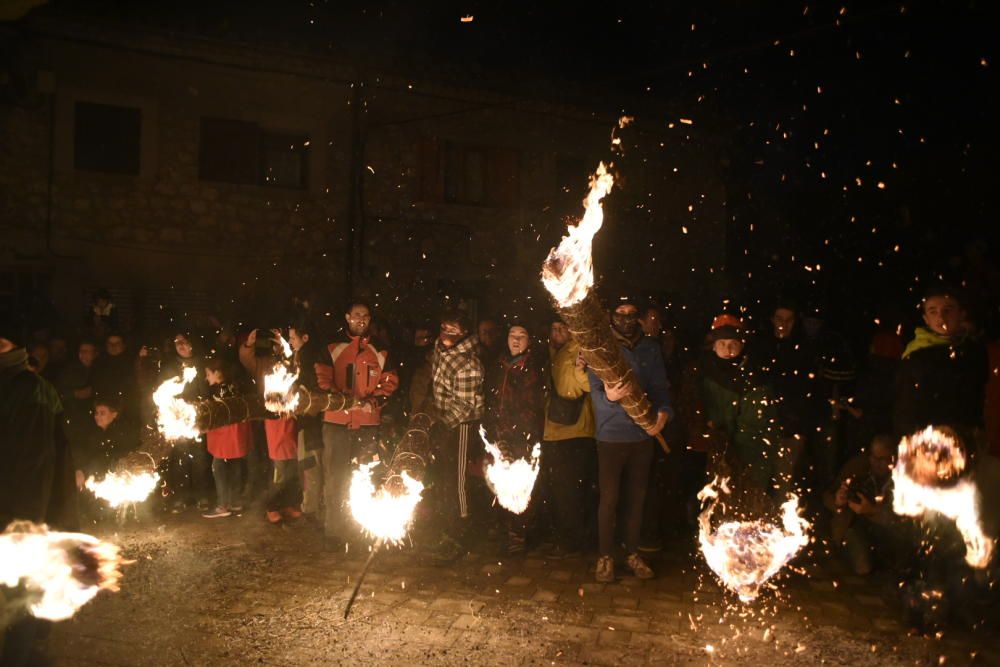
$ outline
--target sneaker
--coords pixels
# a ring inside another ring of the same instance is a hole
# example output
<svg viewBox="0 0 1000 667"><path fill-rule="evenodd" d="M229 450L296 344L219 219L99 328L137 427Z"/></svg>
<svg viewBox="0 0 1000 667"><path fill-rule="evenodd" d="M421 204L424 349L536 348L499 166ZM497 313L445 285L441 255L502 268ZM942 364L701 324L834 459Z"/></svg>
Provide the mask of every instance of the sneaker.
<svg viewBox="0 0 1000 667"><path fill-rule="evenodd" d="M295 507L287 507L281 509L280 512L286 519L296 520L301 518L304 516L303 512L299 509Z"/></svg>
<svg viewBox="0 0 1000 667"><path fill-rule="evenodd" d="M240 505L236 506L230 507L230 511L234 514L238 514L243 512L244 508Z"/></svg>
<svg viewBox="0 0 1000 667"><path fill-rule="evenodd" d="M271 524L276 525L281 523L283 519L282 514L276 511L267 511L266 514L267 519Z"/></svg>
<svg viewBox="0 0 1000 667"><path fill-rule="evenodd" d="M652 579L654 576L654 572L638 554L635 553L628 556L626 560L626 564L633 572L636 577L640 579Z"/></svg>
<svg viewBox="0 0 1000 667"><path fill-rule="evenodd" d="M223 518L231 516L232 512L228 509L223 507L217 507L214 509L201 515L205 518L213 519L216 518Z"/></svg>
<svg viewBox="0 0 1000 667"><path fill-rule="evenodd" d="M607 583L615 582L614 562L613 558L609 556L603 556L598 559L596 569L595 577L598 582Z"/></svg>

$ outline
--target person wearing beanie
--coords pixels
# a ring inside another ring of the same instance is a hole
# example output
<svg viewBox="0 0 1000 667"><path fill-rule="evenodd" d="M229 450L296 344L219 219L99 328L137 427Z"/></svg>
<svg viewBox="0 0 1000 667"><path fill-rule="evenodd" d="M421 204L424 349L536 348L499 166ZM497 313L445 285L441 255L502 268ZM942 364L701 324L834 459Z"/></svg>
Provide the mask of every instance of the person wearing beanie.
<svg viewBox="0 0 1000 667"><path fill-rule="evenodd" d="M769 389L757 383L744 353L745 335L741 321L733 315L723 314L714 319L708 339L712 347L703 355L698 374L699 397L707 428L720 455L740 484L730 484L739 491L770 492L774 485L777 472L777 416Z"/></svg>

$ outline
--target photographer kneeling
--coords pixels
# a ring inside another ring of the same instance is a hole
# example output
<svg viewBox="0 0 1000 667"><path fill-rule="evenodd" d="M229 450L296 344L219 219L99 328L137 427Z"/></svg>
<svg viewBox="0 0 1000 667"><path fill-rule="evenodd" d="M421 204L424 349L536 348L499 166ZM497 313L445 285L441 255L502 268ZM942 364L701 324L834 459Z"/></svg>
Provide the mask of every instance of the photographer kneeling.
<svg viewBox="0 0 1000 667"><path fill-rule="evenodd" d="M831 537L834 545L842 546L854 573L867 576L873 569L873 553L885 564L894 564L896 559L896 518L892 510L892 493L891 472L894 461L894 445L888 435L876 435L865 451L856 455L843 466L831 488L824 493L824 503L831 512Z"/></svg>

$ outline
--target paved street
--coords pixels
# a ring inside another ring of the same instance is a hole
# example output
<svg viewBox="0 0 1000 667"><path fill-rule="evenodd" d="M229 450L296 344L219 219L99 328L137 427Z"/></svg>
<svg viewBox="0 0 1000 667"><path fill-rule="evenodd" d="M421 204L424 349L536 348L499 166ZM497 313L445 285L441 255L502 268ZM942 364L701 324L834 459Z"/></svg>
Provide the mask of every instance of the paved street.
<svg viewBox="0 0 1000 667"><path fill-rule="evenodd" d="M407 664L529 665L533 664L662 665L747 664L856 665L1000 663L1000 654L986 632L974 636L946 633L940 638L909 637L900 623L888 582L874 586L854 577L836 576L806 554L781 582L747 607L720 591L706 567L680 546L654 560L659 578L648 583L627 577L609 585L594 583L591 558L548 562L531 554L515 560L473 554L450 568L422 564L410 548L388 550L377 558L348 621L342 613L365 554L324 554L319 538L307 527L273 528L256 515L209 522L193 514L161 517L104 536L123 545L125 555L135 561L127 569L120 594L102 594L71 620L57 625L43 647L54 665Z"/></svg>

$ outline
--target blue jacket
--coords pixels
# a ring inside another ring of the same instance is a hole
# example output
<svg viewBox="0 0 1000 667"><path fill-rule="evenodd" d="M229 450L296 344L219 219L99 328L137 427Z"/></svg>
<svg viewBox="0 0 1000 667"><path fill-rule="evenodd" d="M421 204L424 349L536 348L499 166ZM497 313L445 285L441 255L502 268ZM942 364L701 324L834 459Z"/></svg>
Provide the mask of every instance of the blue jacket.
<svg viewBox="0 0 1000 667"><path fill-rule="evenodd" d="M671 404L669 386L660 347L656 340L644 335L632 350L622 346L623 356L634 370L635 378L646 393L655 411L668 413L670 420L675 416ZM592 371L587 371L591 388L590 394L595 414L596 426L596 440L606 442L638 442L649 438L645 431L634 422L617 402L611 402L607 398L603 383Z"/></svg>

